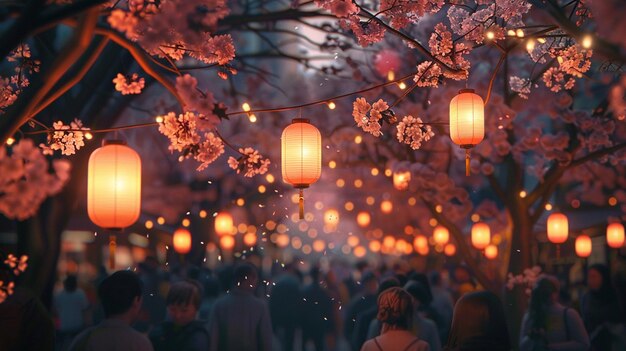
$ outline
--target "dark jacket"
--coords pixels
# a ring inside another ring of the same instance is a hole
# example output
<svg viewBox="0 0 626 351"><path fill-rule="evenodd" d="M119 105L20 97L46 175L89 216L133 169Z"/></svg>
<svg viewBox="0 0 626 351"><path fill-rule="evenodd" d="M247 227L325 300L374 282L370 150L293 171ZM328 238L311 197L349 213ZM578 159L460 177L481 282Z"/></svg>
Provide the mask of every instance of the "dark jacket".
<svg viewBox="0 0 626 351"><path fill-rule="evenodd" d="M193 321L186 326L180 327L169 321L160 324L152 330L149 336L155 351L206 351L209 347L209 334L203 321Z"/></svg>

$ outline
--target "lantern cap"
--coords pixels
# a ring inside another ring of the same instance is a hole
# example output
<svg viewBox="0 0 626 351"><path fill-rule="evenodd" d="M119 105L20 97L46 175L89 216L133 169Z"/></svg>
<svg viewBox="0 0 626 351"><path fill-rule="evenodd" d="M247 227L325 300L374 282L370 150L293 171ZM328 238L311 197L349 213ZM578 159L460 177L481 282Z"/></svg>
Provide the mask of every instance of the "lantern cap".
<svg viewBox="0 0 626 351"><path fill-rule="evenodd" d="M294 188L301 189L305 189L309 187L309 184L293 184Z"/></svg>
<svg viewBox="0 0 626 351"><path fill-rule="evenodd" d="M293 119L292 120L292 124L299 123L310 123L310 120L305 118L295 118Z"/></svg>
<svg viewBox="0 0 626 351"><path fill-rule="evenodd" d="M106 139L102 141L102 146L111 145L126 145L128 144L124 141L119 139Z"/></svg>
<svg viewBox="0 0 626 351"><path fill-rule="evenodd" d="M464 89L459 90L458 94L469 93L475 93L475 90L473 89L466 88Z"/></svg>

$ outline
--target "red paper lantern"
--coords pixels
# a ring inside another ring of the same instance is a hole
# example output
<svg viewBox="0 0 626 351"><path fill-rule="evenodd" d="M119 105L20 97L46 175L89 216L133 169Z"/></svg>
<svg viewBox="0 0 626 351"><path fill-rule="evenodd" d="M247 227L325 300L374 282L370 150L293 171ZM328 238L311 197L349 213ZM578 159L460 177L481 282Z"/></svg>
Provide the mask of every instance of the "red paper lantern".
<svg viewBox="0 0 626 351"><path fill-rule="evenodd" d="M586 235L581 235L576 238L575 245L575 250L577 255L582 258L586 258L589 257L592 251L592 242L590 237Z"/></svg>
<svg viewBox="0 0 626 351"><path fill-rule="evenodd" d="M472 244L476 249L481 250L485 249L490 243L491 239L490 231L490 227L485 223L480 222L476 223L472 226L471 233L471 240Z"/></svg>
<svg viewBox="0 0 626 351"><path fill-rule="evenodd" d="M481 97L474 93L473 89L463 89L450 101L450 136L453 142L466 150L466 175L469 175L470 149L482 141L484 137L484 103Z"/></svg>
<svg viewBox="0 0 626 351"><path fill-rule="evenodd" d="M173 242L174 250L178 253L182 255L189 253L191 249L192 245L192 238L191 234L188 229L183 228L179 228L174 232L173 237Z"/></svg>
<svg viewBox="0 0 626 351"><path fill-rule="evenodd" d="M433 234L433 238L435 243L441 245L445 245L449 240L449 232L447 228L443 226L439 225L434 230Z"/></svg>
<svg viewBox="0 0 626 351"><path fill-rule="evenodd" d="M616 248L617 249L622 247L625 241L625 237L624 226L620 223L611 223L607 228L606 238L608 246L612 248Z"/></svg>
<svg viewBox="0 0 626 351"><path fill-rule="evenodd" d="M555 244L561 244L567 241L568 235L569 234L568 227L568 220L567 216L561 213L552 213L547 220L547 234L549 241Z"/></svg>

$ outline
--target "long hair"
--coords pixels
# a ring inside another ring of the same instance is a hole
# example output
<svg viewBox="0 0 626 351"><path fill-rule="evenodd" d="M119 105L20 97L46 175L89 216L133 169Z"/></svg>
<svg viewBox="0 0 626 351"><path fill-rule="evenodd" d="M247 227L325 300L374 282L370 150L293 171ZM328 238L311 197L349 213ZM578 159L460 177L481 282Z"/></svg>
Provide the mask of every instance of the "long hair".
<svg viewBox="0 0 626 351"><path fill-rule="evenodd" d="M455 306L452 324L445 350L480 351L507 351L511 350L511 344L505 316L502 304L500 300L494 293L487 291L479 291L463 295L458 301Z"/></svg>
<svg viewBox="0 0 626 351"><path fill-rule="evenodd" d="M531 323L532 329L545 329L547 324L547 309L552 302L551 297L554 293L559 291L559 282L555 277L547 275L541 275L532 290L529 304L528 313Z"/></svg>
<svg viewBox="0 0 626 351"><path fill-rule="evenodd" d="M378 307L377 318L380 322L399 329L407 330L412 327L413 313L413 303L411 295L403 289L399 287L392 287L382 292L378 298Z"/></svg>

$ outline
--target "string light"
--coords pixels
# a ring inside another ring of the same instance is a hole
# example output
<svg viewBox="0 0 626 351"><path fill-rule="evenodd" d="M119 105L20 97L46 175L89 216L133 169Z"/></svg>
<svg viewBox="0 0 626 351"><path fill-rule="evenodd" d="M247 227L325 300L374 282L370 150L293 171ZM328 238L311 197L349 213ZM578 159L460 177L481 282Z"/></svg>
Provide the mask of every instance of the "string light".
<svg viewBox="0 0 626 351"><path fill-rule="evenodd" d="M93 139L93 137L92 133L88 132L87 131L84 135L87 140L89 140Z"/></svg>
<svg viewBox="0 0 626 351"><path fill-rule="evenodd" d="M257 118L255 114L250 114L248 117L250 122L253 123L255 123L257 120Z"/></svg>
<svg viewBox="0 0 626 351"><path fill-rule="evenodd" d="M250 105L246 102L242 104L242 107L243 111L248 112L252 109L251 108Z"/></svg>
<svg viewBox="0 0 626 351"><path fill-rule="evenodd" d="M161 225L165 224L165 220L164 217L159 217L157 218L157 222L160 226Z"/></svg>
<svg viewBox="0 0 626 351"><path fill-rule="evenodd" d="M190 220L186 218L184 218L181 223L183 227L189 227L190 225Z"/></svg>
<svg viewBox="0 0 626 351"><path fill-rule="evenodd" d="M524 37L524 31L521 29L517 29L515 33L517 37L522 38Z"/></svg>
<svg viewBox="0 0 626 351"><path fill-rule="evenodd" d="M13 144L14 144L15 140L14 138L10 137L6 140L6 144L10 146Z"/></svg>
<svg viewBox="0 0 626 351"><path fill-rule="evenodd" d="M530 39L527 41L526 48L529 51L533 51L535 47L535 41L534 39Z"/></svg>
<svg viewBox="0 0 626 351"><path fill-rule="evenodd" d="M490 31L487 31L485 35L488 40L492 40L496 37L495 36L494 32Z"/></svg>
<svg viewBox="0 0 626 351"><path fill-rule="evenodd" d="M205 210L200 210L199 215L200 218L206 218L207 216L207 211Z"/></svg>
<svg viewBox="0 0 626 351"><path fill-rule="evenodd" d="M332 101L330 101L327 105L330 110L334 110L336 108L336 104Z"/></svg>
<svg viewBox="0 0 626 351"><path fill-rule="evenodd" d="M156 122L160 124L161 122L162 124L164 120L162 116L157 116L155 119Z"/></svg>
<svg viewBox="0 0 626 351"><path fill-rule="evenodd" d="M404 82L400 82L398 85L398 87L402 90L406 89L407 86L406 85Z"/></svg>
<svg viewBox="0 0 626 351"><path fill-rule="evenodd" d="M525 198L527 196L527 192L523 190L519 193L520 198Z"/></svg>
<svg viewBox="0 0 626 351"><path fill-rule="evenodd" d="M588 49L590 49L593 43L593 39L591 35L585 35L583 38L581 43L583 48Z"/></svg>
<svg viewBox="0 0 626 351"><path fill-rule="evenodd" d="M337 165L335 161L331 160L328 164L329 168L333 169L336 168L336 164Z"/></svg>
<svg viewBox="0 0 626 351"><path fill-rule="evenodd" d="M362 136L360 135L356 135L354 141L356 144L360 144L362 141Z"/></svg>

